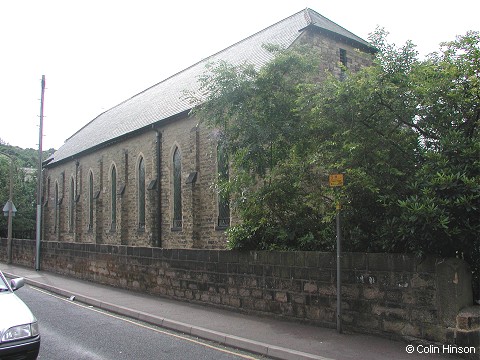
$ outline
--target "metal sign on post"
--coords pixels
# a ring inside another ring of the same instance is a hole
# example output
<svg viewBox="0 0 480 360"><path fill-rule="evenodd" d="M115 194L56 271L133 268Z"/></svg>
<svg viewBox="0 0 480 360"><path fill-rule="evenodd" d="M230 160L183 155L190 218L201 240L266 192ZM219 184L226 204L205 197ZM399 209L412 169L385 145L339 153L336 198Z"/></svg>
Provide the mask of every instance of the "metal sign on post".
<svg viewBox="0 0 480 360"><path fill-rule="evenodd" d="M329 175L329 183L330 187L340 187L344 185L344 179L343 174L333 174Z"/></svg>
<svg viewBox="0 0 480 360"><path fill-rule="evenodd" d="M336 245L337 249L337 309L337 332L340 333L342 332L342 327L341 318L342 314L341 303L341 233L340 214L341 206L340 201L337 201L336 206L336 227L337 241ZM329 183L330 187L340 187L344 186L344 178L343 174L330 174L329 177Z"/></svg>

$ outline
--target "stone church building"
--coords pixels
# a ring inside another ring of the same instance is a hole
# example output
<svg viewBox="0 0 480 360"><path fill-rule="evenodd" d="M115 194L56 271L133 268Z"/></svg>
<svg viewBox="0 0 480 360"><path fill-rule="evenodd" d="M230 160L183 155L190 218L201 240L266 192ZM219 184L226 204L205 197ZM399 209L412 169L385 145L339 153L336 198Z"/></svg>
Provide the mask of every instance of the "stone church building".
<svg viewBox="0 0 480 360"><path fill-rule="evenodd" d="M307 8L205 59L137 94L99 115L70 137L44 164L44 195L42 239L51 241L179 248L223 249L226 245L225 229L236 222L228 203L217 195L214 185L217 174L227 167L211 133L189 114L192 106L184 95L185 91L195 91L199 86L197 78L205 72L205 64L222 60L232 64L251 63L258 68L270 61L273 55L263 48L262 44L272 44L287 48L300 44L308 44L317 49L322 61L320 73L328 71L341 77L342 64L353 71L371 63L374 48L362 39L314 11Z"/></svg>

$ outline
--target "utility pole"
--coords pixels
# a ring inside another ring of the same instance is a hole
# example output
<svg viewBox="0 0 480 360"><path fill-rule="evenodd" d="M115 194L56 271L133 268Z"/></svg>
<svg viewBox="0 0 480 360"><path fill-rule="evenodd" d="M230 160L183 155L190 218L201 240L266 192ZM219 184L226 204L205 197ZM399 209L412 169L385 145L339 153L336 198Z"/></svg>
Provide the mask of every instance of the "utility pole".
<svg viewBox="0 0 480 360"><path fill-rule="evenodd" d="M10 158L9 184L9 189L8 212L8 228L7 233L8 231L7 240L7 264L12 264L12 230L13 208L13 158Z"/></svg>
<svg viewBox="0 0 480 360"><path fill-rule="evenodd" d="M12 264L12 223L13 217L17 211L13 202L13 172L14 166L13 161L13 157L4 153L0 153L2 155L6 157L10 160L9 179L9 198L7 202L3 208L4 216L8 216L7 245L7 264Z"/></svg>
<svg viewBox="0 0 480 360"><path fill-rule="evenodd" d="M342 282L341 277L341 245L342 241L341 236L341 224L340 215L341 205L339 200L336 205L336 221L337 243L337 262L336 260L337 266L337 332L342 334L342 308L341 303L342 299L341 286Z"/></svg>
<svg viewBox="0 0 480 360"><path fill-rule="evenodd" d="M342 242L341 231L341 220L340 216L341 208L341 204L339 199L336 199L336 263L337 273L336 271L337 283L337 298L336 304L337 312L336 316L337 332L342 334L342 308L341 304L342 300L341 285L342 284L341 261L342 248L341 246ZM343 174L330 174L329 177L329 183L330 187L335 188L340 188L344 186L344 178Z"/></svg>
<svg viewBox="0 0 480 360"><path fill-rule="evenodd" d="M43 180L42 171L43 149L43 116L44 102L45 80L45 75L42 75L41 86L41 98L40 115L39 138L38 162L37 179L37 205L36 228L36 247L35 268L38 272L40 269L40 258L41 236L42 203L42 184Z"/></svg>

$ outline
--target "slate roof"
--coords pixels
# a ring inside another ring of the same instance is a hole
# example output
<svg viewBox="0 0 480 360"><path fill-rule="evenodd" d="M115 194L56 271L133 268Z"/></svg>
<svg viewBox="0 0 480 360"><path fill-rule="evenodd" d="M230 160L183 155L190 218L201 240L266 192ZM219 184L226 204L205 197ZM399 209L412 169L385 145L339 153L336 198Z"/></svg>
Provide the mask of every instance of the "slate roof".
<svg viewBox="0 0 480 360"><path fill-rule="evenodd" d="M304 29L311 26L341 38L365 49L373 49L367 42L314 11L307 8L203 60L141 92L97 116L73 135L45 162L53 164L67 160L80 154L110 143L131 133L161 122L183 112L190 110L192 106L184 95L184 91L195 91L198 87L198 77L203 74L207 63L222 60L232 64L241 64L245 62L253 64L258 68L265 64L272 59L273 55L262 47L263 44L276 44L287 49L299 37Z"/></svg>

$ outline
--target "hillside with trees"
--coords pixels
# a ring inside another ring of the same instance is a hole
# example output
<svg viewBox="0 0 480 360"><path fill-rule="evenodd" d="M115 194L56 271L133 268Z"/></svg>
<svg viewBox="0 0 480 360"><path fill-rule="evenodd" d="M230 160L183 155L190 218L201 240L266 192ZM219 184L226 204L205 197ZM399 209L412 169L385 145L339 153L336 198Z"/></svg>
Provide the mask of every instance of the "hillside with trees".
<svg viewBox="0 0 480 360"><path fill-rule="evenodd" d="M13 237L18 238L34 238L36 226L36 205L38 154L38 150L30 149L23 149L19 147L9 145L0 139L0 204L2 208L7 202L9 198L10 180L10 158L13 159L13 170L12 174L13 182L13 202L18 211L13 220ZM7 218L2 215L0 218L0 237L7 237ZM43 152L43 160L49 157L56 150L50 149Z"/></svg>

